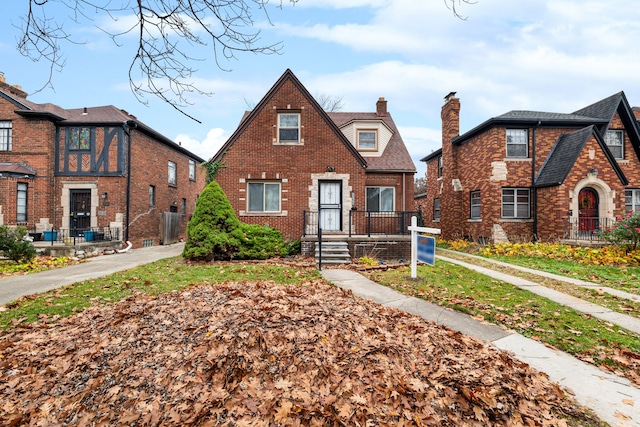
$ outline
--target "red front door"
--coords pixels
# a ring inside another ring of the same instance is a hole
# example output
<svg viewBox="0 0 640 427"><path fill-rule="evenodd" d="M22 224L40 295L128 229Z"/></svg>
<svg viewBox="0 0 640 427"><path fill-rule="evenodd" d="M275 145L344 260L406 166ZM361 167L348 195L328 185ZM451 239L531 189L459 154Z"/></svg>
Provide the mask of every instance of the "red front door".
<svg viewBox="0 0 640 427"><path fill-rule="evenodd" d="M593 189L585 186L579 193L578 199L579 207L579 221L578 226L579 231L590 231L597 230L599 226L599 220L598 215L599 211L598 206L598 193Z"/></svg>

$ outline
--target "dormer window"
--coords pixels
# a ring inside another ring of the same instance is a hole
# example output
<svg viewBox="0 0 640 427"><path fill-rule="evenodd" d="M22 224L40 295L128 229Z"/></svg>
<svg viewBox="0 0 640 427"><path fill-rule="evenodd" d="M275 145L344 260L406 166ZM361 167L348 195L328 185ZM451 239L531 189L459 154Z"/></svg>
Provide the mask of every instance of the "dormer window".
<svg viewBox="0 0 640 427"><path fill-rule="evenodd" d="M358 130L357 135L357 149L365 151L377 151L377 130Z"/></svg>
<svg viewBox="0 0 640 427"><path fill-rule="evenodd" d="M624 138L622 130L607 130L604 136L605 142L615 159L619 160L624 159L624 143L623 145Z"/></svg>
<svg viewBox="0 0 640 427"><path fill-rule="evenodd" d="M300 113L280 113L278 116L278 143L300 143Z"/></svg>

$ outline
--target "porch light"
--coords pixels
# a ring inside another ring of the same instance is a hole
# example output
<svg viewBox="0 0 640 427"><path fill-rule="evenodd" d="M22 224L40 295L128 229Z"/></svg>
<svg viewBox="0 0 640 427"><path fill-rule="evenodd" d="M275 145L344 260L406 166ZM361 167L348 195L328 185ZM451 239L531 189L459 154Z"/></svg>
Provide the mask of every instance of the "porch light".
<svg viewBox="0 0 640 427"><path fill-rule="evenodd" d="M103 199L107 199L108 195L108 193L107 192L103 192L101 195L102 200Z"/></svg>
<svg viewBox="0 0 640 427"><path fill-rule="evenodd" d="M591 168L589 171L590 174L596 176L598 175L598 171L597 168Z"/></svg>
<svg viewBox="0 0 640 427"><path fill-rule="evenodd" d="M335 167L331 166L327 166L327 171L329 172L333 172L335 171Z"/></svg>

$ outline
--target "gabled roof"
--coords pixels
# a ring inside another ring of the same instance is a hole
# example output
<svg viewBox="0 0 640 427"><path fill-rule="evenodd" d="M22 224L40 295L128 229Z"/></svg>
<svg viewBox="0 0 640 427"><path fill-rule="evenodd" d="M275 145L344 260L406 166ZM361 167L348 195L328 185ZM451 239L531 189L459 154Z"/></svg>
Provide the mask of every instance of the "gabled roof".
<svg viewBox="0 0 640 427"><path fill-rule="evenodd" d="M389 112L381 116L374 112L329 112L328 115L335 124L340 128L352 122L359 121L382 121L387 128L391 131L392 135L383 153L379 156L363 156L368 164L367 171L398 172L416 173L416 169L412 159Z"/></svg>
<svg viewBox="0 0 640 427"><path fill-rule="evenodd" d="M575 164L579 155L582 151L590 137L594 136L601 149L623 185L627 185L628 181L624 175L617 162L606 145L595 125L592 125L573 132L561 135L556 142L549 155L545 160L534 182L534 187L548 187L562 184Z"/></svg>
<svg viewBox="0 0 640 427"><path fill-rule="evenodd" d="M225 143L211 159L212 162L220 160L229 148L230 148L258 114L266 107L269 101L287 81L291 81L307 100L313 108L317 111L343 144L363 167L367 167L367 163L365 160L355 148L348 140L329 116L297 78L290 69L287 69L249 114L245 114L238 127Z"/></svg>
<svg viewBox="0 0 640 427"><path fill-rule="evenodd" d="M594 124L598 126L599 131L604 133L617 111L627 127L638 127L637 123L631 124L631 121L635 122L633 111L629 105L623 91L622 91L572 113L559 113L522 110L513 110L498 116L489 119L467 132L452 139L452 143L459 145L493 127L500 126L524 127L547 126L572 127L577 129ZM640 159L640 137L636 136L634 147Z"/></svg>
<svg viewBox="0 0 640 427"><path fill-rule="evenodd" d="M15 113L27 118L43 118L53 121L59 126L70 126L83 124L96 126L103 125L123 126L124 122L131 128L135 128L177 151L182 153L200 163L206 161L143 123L131 114L112 105L96 107L91 107L72 109L65 109L52 103L38 104L16 95L0 89L0 97L14 104L18 108Z"/></svg>

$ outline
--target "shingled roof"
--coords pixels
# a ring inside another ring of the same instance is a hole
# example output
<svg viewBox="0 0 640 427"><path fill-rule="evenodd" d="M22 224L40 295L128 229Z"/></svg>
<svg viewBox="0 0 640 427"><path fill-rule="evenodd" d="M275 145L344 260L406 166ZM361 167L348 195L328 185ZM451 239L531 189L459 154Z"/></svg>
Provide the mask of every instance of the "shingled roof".
<svg viewBox="0 0 640 427"><path fill-rule="evenodd" d="M52 121L61 126L70 126L83 124L88 125L109 125L122 126L124 122L175 150L189 156L201 164L205 160L186 149L177 143L148 126L129 113L112 105L69 109L65 109L57 105L50 103L38 104L5 90L0 87L0 97L10 101L16 106L15 113L28 118L42 117Z"/></svg>
<svg viewBox="0 0 640 427"><path fill-rule="evenodd" d="M585 146L590 137L594 136L608 160L623 184L627 185L628 181L594 125L592 125L576 131L564 134L559 137L536 177L534 187L546 187L562 184L575 164L579 155Z"/></svg>

